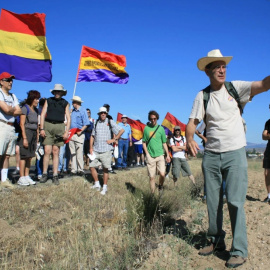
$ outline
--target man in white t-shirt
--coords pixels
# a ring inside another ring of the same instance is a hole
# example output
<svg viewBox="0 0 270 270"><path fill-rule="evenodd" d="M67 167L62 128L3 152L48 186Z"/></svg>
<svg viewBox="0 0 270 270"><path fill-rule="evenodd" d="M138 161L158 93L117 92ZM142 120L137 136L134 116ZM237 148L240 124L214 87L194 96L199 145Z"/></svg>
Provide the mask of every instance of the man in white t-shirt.
<svg viewBox="0 0 270 270"><path fill-rule="evenodd" d="M204 119L206 126L206 134L207 140L202 164L207 194L207 203L209 222L208 236L211 238L211 244L200 250L199 254L205 256L209 255L217 251L221 251L225 250L225 233L222 229L222 194L221 187L223 178L226 182L226 193L231 223L233 237L232 246L230 252L230 257L225 266L231 268L235 268L241 265L245 262L248 255L246 225L244 207L247 189L247 164L245 148L246 144L245 134L239 104L229 93L225 86L226 72L227 65L231 60L232 56L224 57L221 53L219 49L210 51L206 57L199 59L197 63L199 70L204 71L210 80L210 86L197 94L195 98L186 131L187 146L190 153L195 156L200 147L193 139L197 124ZM241 108L256 95L270 89L270 75L261 81L248 82L244 81L233 81L232 84L239 96ZM204 93L206 89L210 90L208 104L205 112Z"/></svg>
<svg viewBox="0 0 270 270"><path fill-rule="evenodd" d="M174 183L176 183L176 182L180 175L180 170L181 172L183 177L188 176L191 181L195 184L195 179L191 172L190 167L187 161L185 156L186 144L186 139L185 137L181 135L181 129L179 126L175 126L174 131L174 136L170 139L170 143L172 150L172 171Z"/></svg>
<svg viewBox="0 0 270 270"><path fill-rule="evenodd" d="M8 73L8 72L4 72L0 74L0 131L1 129L0 138L0 158L1 180L1 186L10 189L15 188L7 179L9 163L9 159L10 155L15 155L15 141L16 139L15 134L15 130L14 125L15 117L22 114L17 97L13 94L9 93L12 88L13 83L13 79L15 79L15 76Z"/></svg>

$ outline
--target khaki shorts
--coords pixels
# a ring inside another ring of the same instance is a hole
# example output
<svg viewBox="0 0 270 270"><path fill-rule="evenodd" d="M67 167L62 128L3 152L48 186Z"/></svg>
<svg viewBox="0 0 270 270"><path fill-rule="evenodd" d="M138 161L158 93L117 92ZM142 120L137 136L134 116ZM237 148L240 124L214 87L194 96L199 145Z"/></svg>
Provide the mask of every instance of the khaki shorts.
<svg viewBox="0 0 270 270"><path fill-rule="evenodd" d="M183 177L184 177L192 175L189 164L188 163L186 159L180 158L173 158L172 161L172 173L174 178L179 178L180 174L180 170L181 172Z"/></svg>
<svg viewBox="0 0 270 270"><path fill-rule="evenodd" d="M147 166L149 177L153 178L154 177L155 177L157 170L161 173L165 174L165 162L164 155L152 158L148 153L147 158Z"/></svg>
<svg viewBox="0 0 270 270"><path fill-rule="evenodd" d="M64 142L62 138L58 138L63 136L65 131L65 123L53 124L45 121L44 126L44 128L46 136L43 142L43 145L50 145L63 146L64 144Z"/></svg>
<svg viewBox="0 0 270 270"><path fill-rule="evenodd" d="M111 168L112 156L112 151L109 151L101 153L93 151L93 152L96 156L96 157L89 165L90 169L92 167L97 167L101 165L103 166L103 168L107 169Z"/></svg>
<svg viewBox="0 0 270 270"><path fill-rule="evenodd" d="M2 122L0 122L0 131L1 129L0 136L0 155L14 155L15 153L16 137L15 133L15 129L14 127L9 125Z"/></svg>

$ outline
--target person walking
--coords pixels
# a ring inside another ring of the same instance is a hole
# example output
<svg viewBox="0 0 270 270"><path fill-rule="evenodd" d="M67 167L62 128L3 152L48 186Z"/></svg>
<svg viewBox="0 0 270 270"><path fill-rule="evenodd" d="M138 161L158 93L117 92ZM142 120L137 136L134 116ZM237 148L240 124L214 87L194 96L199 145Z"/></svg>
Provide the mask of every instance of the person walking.
<svg viewBox="0 0 270 270"><path fill-rule="evenodd" d="M170 158L167 145L167 141L165 132L164 128L157 124L157 120L159 119L159 115L156 111L152 110L148 113L148 119L151 123L144 128L143 137L143 148L146 154L148 174L149 174L150 188L151 192L154 193L156 186L155 180L156 172L159 171L159 192L163 192L163 186L165 178L165 159L166 159L166 162L170 162ZM164 158L164 150L166 158Z"/></svg>

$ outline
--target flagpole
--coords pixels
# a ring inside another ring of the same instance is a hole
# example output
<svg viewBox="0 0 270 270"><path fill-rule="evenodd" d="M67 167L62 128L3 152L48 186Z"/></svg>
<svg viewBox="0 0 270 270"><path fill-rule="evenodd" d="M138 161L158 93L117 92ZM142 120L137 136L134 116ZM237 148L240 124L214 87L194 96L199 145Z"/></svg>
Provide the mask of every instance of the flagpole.
<svg viewBox="0 0 270 270"><path fill-rule="evenodd" d="M80 57L78 66L76 78L75 83L73 94L73 98L75 95L75 94L77 83L79 69L80 65L82 52L83 48L83 45L82 47Z"/></svg>

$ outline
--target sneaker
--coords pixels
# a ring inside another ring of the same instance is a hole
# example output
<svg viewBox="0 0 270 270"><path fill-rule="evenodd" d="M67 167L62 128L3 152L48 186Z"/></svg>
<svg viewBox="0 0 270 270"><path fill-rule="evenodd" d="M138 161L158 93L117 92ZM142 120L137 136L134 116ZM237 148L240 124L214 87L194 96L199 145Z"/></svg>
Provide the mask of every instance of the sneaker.
<svg viewBox="0 0 270 270"><path fill-rule="evenodd" d="M112 169L107 171L112 174L116 174L116 172Z"/></svg>
<svg viewBox="0 0 270 270"><path fill-rule="evenodd" d="M164 177L168 179L169 177L169 175L167 175Z"/></svg>
<svg viewBox="0 0 270 270"><path fill-rule="evenodd" d="M59 185L59 179L58 175L54 175L56 176L53 176L52 182L56 185Z"/></svg>
<svg viewBox="0 0 270 270"><path fill-rule="evenodd" d="M237 268L239 266L243 265L246 261L247 259L240 256L233 256L235 255L231 256L229 260L227 261L225 265L227 266L225 267L232 268Z"/></svg>
<svg viewBox="0 0 270 270"><path fill-rule="evenodd" d="M218 242L220 243L212 243L208 246L203 247L205 248L200 249L199 254L199 255L203 256L207 256L213 254L215 252L221 252L225 250L226 248L225 242L223 241Z"/></svg>
<svg viewBox="0 0 270 270"><path fill-rule="evenodd" d="M11 183L10 182L8 178L7 180L3 182L1 180L1 187L4 188L13 189L16 187Z"/></svg>
<svg viewBox="0 0 270 270"><path fill-rule="evenodd" d="M36 182L32 180L30 176L26 176L25 178L28 182L30 185L36 185Z"/></svg>
<svg viewBox="0 0 270 270"><path fill-rule="evenodd" d="M227 203L227 200L226 195L223 195L223 204Z"/></svg>
<svg viewBox="0 0 270 270"><path fill-rule="evenodd" d="M127 167L124 167L123 170L127 171L131 170Z"/></svg>
<svg viewBox="0 0 270 270"><path fill-rule="evenodd" d="M101 195L105 195L107 193L107 189L104 189L104 187L100 193Z"/></svg>
<svg viewBox="0 0 270 270"><path fill-rule="evenodd" d="M38 175L37 178L39 180L41 180L42 176L43 175Z"/></svg>
<svg viewBox="0 0 270 270"><path fill-rule="evenodd" d="M98 183L98 185L94 184L91 188L92 189L96 189L94 190L100 191L101 187Z"/></svg>
<svg viewBox="0 0 270 270"><path fill-rule="evenodd" d="M30 185L28 181L25 177L20 177L17 183L19 185L25 186L29 186Z"/></svg>
<svg viewBox="0 0 270 270"><path fill-rule="evenodd" d="M202 202L205 203L206 203L206 195L204 195L202 199Z"/></svg>
<svg viewBox="0 0 270 270"><path fill-rule="evenodd" d="M48 179L48 175L46 174L42 174L42 176L40 180L40 183L46 183Z"/></svg>
<svg viewBox="0 0 270 270"><path fill-rule="evenodd" d="M263 202L266 203L270 203L270 198L266 197Z"/></svg>
<svg viewBox="0 0 270 270"><path fill-rule="evenodd" d="M161 197L164 191L164 189L163 185L158 185L159 196L160 195Z"/></svg>

